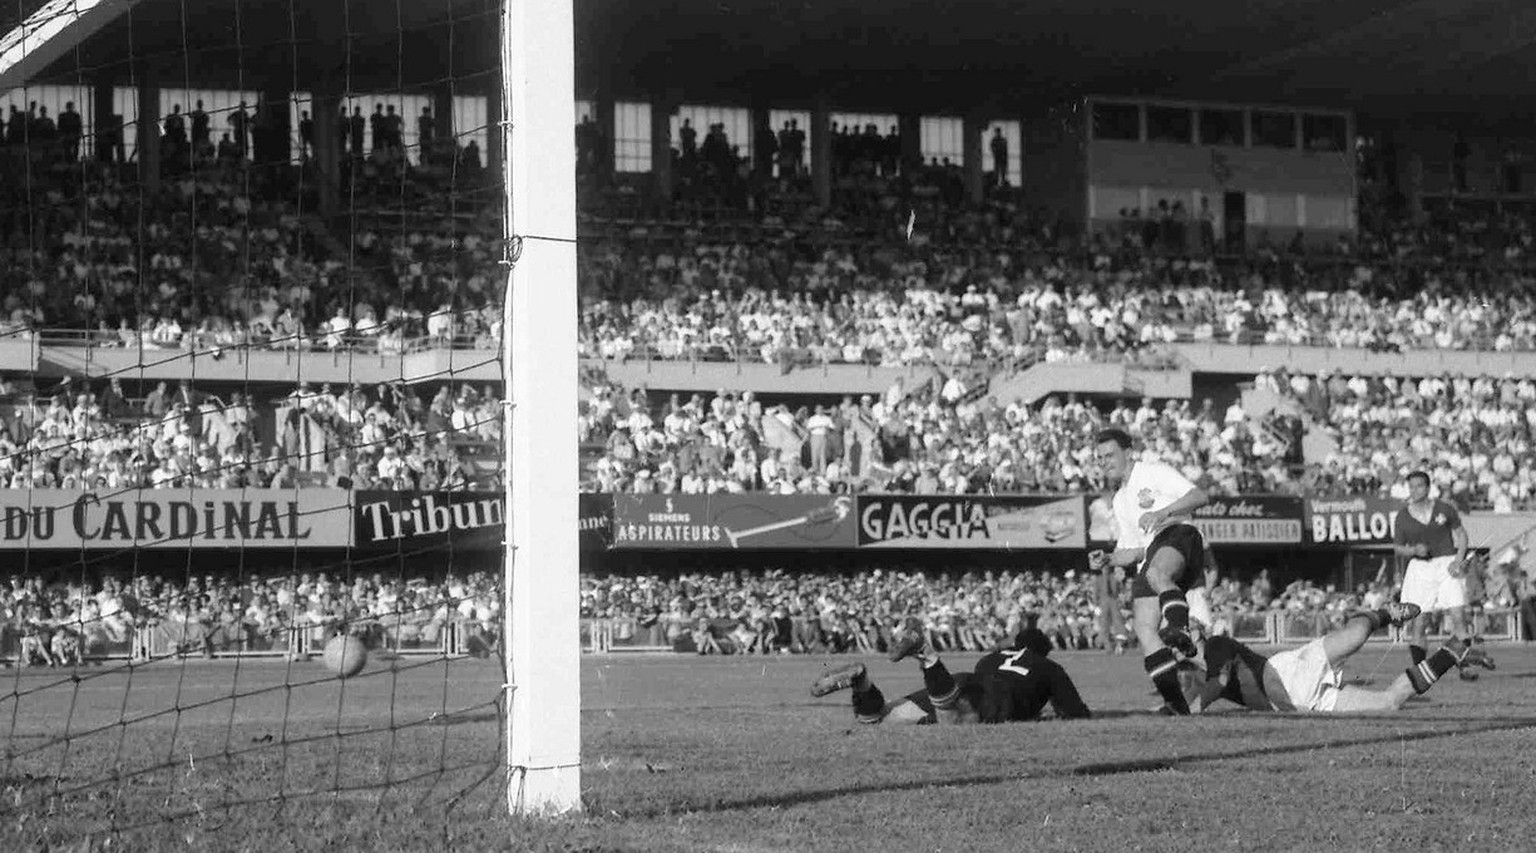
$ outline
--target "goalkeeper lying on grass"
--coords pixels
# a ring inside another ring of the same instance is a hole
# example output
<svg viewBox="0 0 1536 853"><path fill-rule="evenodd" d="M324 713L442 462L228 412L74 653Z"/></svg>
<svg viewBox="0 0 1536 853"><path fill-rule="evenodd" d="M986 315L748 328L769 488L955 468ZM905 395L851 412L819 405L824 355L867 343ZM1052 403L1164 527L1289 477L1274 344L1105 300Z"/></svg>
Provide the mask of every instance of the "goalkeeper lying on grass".
<svg viewBox="0 0 1536 853"><path fill-rule="evenodd" d="M912 657L920 662L925 688L888 704L882 692L869 680L864 663L854 663L828 672L814 683L811 694L819 697L844 689L851 689L854 714L859 722L871 724L966 724L1037 720L1048 703L1060 718L1088 718L1090 714L1068 673L1057 663L1048 659L1052 644L1041 630L1031 628L1020 632L1011 648L991 652L979 660L971 673L951 674L918 627L910 624L889 655L892 662Z"/></svg>
<svg viewBox="0 0 1536 853"><path fill-rule="evenodd" d="M1253 710L1313 713L1339 713L1399 710L1411 697L1425 693L1442 675L1460 666L1478 666L1492 670L1495 663L1484 650L1454 638L1422 662L1410 668L1384 691L1343 685L1341 667L1346 660L1361 649L1373 632L1387 625L1399 626L1418 615L1418 605L1394 603L1378 610L1354 614L1339 628L1298 648L1266 655L1228 637L1195 637L1198 654L1180 662L1179 675L1183 691L1192 711L1198 713L1223 699Z"/></svg>

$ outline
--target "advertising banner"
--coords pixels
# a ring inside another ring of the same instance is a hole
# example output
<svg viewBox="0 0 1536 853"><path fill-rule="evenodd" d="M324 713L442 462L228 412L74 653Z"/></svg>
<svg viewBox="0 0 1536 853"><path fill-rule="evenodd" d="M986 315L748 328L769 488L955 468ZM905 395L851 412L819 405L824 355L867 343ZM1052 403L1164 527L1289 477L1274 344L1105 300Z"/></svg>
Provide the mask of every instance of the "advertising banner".
<svg viewBox="0 0 1536 853"><path fill-rule="evenodd" d="M1014 549L1084 549L1086 542L1084 504L1082 497L1057 498L1022 496L950 495L864 495L858 499L858 545L865 547L910 548Z"/></svg>
<svg viewBox="0 0 1536 853"><path fill-rule="evenodd" d="M112 550L131 547L168 549L346 547L351 539L351 493L338 489L309 488L301 489L79 491L40 489L0 490L0 549L50 548Z"/></svg>
<svg viewBox="0 0 1536 853"><path fill-rule="evenodd" d="M392 548L397 543L406 542L410 551L435 545L492 550L502 548L505 535L505 509L503 493L498 491L468 491L427 493L384 491L361 491L356 493L354 545L366 549ZM608 494L580 493L578 497L578 525L581 550L603 550L611 546L613 521L613 496Z"/></svg>
<svg viewBox="0 0 1536 853"><path fill-rule="evenodd" d="M450 545L454 547L494 548L499 546L505 533L504 501L501 492L433 492L357 491L355 497L354 546L362 549L403 548L412 551L435 545Z"/></svg>
<svg viewBox="0 0 1536 853"><path fill-rule="evenodd" d="M580 549L584 551L605 550L611 547L613 543L614 511L614 498L612 494L583 493L579 494L579 509Z"/></svg>
<svg viewBox="0 0 1536 853"><path fill-rule="evenodd" d="M1253 497L1213 497L1210 502L1193 513L1193 522L1201 531L1208 543L1215 545L1293 545L1303 543L1303 502L1301 498L1274 496Z"/></svg>
<svg viewBox="0 0 1536 853"><path fill-rule="evenodd" d="M618 548L645 549L744 549L803 548L851 548L855 545L854 500L852 496L745 494L675 495L614 495L613 547Z"/></svg>
<svg viewBox="0 0 1536 853"><path fill-rule="evenodd" d="M1395 514L1402 504L1398 500L1369 496L1360 496L1334 500L1310 499L1305 502L1306 527L1309 542L1316 545L1379 546L1390 545L1395 531Z"/></svg>

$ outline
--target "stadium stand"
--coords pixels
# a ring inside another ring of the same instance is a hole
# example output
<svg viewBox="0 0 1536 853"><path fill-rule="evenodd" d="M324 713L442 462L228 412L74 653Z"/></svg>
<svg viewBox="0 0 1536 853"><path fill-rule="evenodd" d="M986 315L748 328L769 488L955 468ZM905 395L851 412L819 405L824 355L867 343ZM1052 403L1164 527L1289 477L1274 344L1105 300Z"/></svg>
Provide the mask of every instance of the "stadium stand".
<svg viewBox="0 0 1536 853"><path fill-rule="evenodd" d="M266 387L261 394L238 390L222 395L204 392L185 380L173 389L161 381L142 398L127 397L120 379L103 384L98 395L88 383L67 380L48 393L22 392L9 382L0 401L0 475L11 488L97 489L290 487L308 485L363 489L454 490L497 481L501 419L499 395L492 389L441 386L425 401L419 389L396 385L334 389L303 383L283 394Z"/></svg>
<svg viewBox="0 0 1536 853"><path fill-rule="evenodd" d="M838 205L824 210L807 202L802 180L753 182L715 145L716 161L685 170L672 217L635 217L601 187L583 195L581 354L589 360L581 425L586 489L620 493L776 492L1067 493L1099 489L1087 441L1099 427L1125 425L1214 494L1397 494L1403 474L1435 451L1437 487L1459 505L1507 511L1536 503L1530 440L1533 381L1512 376L1311 376L1259 369L1254 384L1284 403L1259 417L1208 400L1108 401L1061 393L1032 404L991 398L989 380L1041 363L1124 361L1157 364L1167 343L1216 342L1358 349L1536 351L1528 216L1444 207L1413 223L1377 216L1355 241L1326 248L1261 245L1242 258L1194 250L1141 213L1089 242L1074 241L1002 186L979 208L961 204L952 167L886 168L878 159L840 163ZM107 164L35 170L37 182L4 182L2 334L61 346L216 351L238 347L389 354L436 349L496 350L500 343L500 239L488 194L463 183L447 192L444 167L369 161L350 175L351 237L338 241L278 169L255 173L234 157L169 177L157 194L145 194ZM499 485L501 406L496 388L262 384L259 392L207 392L186 381L130 400L119 383L69 379L43 394L9 380L1 389L0 474L11 488L326 486L432 491ZM1064 647L1107 647L1085 582L1046 574L932 578L896 571L850 578L586 577L583 604L591 647L691 644L700 651L882 650L906 613L922 614L938 648L986 649L1033 617ZM307 625L383 612L412 596L383 588L345 593L305 579L201 591L138 578L143 624L199 625L201 650L252 649L293 628L273 613L306 613ZM761 402L752 389L664 395L608 382L601 364L638 359L752 362L790 369L817 364L938 367L937 382L854 399ZM113 590L56 589L19 576L0 602L13 639L93 618L112 632ZM1278 592L1229 578L1214 593L1230 625L1276 610L1325 621L1384 589L1339 592L1299 581ZM1523 576L1509 576L1489 602L1512 608L1532 599ZM417 624L413 641L437 642L443 619ZM437 615L459 590L417 594ZM1330 451L1305 459L1305 433L1323 435ZM461 150L454 181L475 172Z"/></svg>

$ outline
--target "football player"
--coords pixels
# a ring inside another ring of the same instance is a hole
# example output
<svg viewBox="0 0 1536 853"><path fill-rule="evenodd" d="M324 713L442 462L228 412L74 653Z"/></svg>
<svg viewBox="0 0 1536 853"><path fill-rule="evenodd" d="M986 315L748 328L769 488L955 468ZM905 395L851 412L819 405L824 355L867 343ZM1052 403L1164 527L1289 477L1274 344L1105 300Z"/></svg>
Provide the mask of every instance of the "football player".
<svg viewBox="0 0 1536 853"><path fill-rule="evenodd" d="M1047 705L1062 719L1088 718L1090 714L1069 674L1049 656L1052 645L1044 633L1033 627L1020 632L1011 648L993 651L978 661L971 673L951 674L918 626L910 624L891 650L890 658L893 662L911 657L919 661L925 688L890 703L868 676L865 664L855 663L827 672L812 685L811 694L818 697L851 688L854 715L859 722L869 724L954 724L999 723L1040 719Z"/></svg>
<svg viewBox="0 0 1536 853"><path fill-rule="evenodd" d="M1300 647L1266 655L1228 637L1203 637L1197 626L1194 639L1198 654L1179 663L1179 678L1190 710L1198 714L1222 699L1253 710L1312 713L1337 713L1398 710L1412 697L1427 692L1440 677L1454 668L1473 665L1492 670L1496 666L1485 650L1454 638L1420 663L1409 668L1384 691L1342 684L1342 664L1363 646L1373 632L1387 625L1399 626L1419 615L1419 606L1409 603L1392 603L1381 609L1354 614L1339 628Z"/></svg>
<svg viewBox="0 0 1536 853"><path fill-rule="evenodd" d="M1136 570L1131 586L1134 629L1144 654L1144 668L1168 707L1176 714L1189 714L1177 672L1180 653L1188 657L1195 652L1187 632L1190 614L1189 590L1205 588L1205 542L1199 530L1191 523L1193 511L1209 502L1206 493L1165 462L1132 458L1130 435L1119 429L1104 429L1096 435L1095 457L1104 475L1117 489L1111 502L1118 540L1112 554L1096 551L1090 554L1090 566L1097 572L1112 566Z"/></svg>

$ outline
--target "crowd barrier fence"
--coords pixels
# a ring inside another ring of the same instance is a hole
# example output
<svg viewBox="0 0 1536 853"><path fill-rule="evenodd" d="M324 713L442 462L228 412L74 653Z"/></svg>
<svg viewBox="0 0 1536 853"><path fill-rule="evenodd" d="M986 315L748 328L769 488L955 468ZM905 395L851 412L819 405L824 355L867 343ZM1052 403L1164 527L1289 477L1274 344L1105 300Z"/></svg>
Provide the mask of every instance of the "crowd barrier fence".
<svg viewBox="0 0 1536 853"><path fill-rule="evenodd" d="M615 654L649 652L672 652L680 650L677 640L688 636L687 651L693 651L691 640L695 626L673 626L669 640L669 626L659 622L643 627L638 619L631 617L582 618L580 633L583 652L593 654ZM1217 620L1224 632L1243 642L1255 645L1283 645L1303 643L1324 635L1341 621L1341 614L1334 611L1269 611L1265 612L1218 615ZM1494 642L1525 641L1522 612L1516 608L1488 610L1484 612L1485 628L1480 632L1483 639ZM1404 639L1401 629L1392 628L1372 635L1370 643L1399 642ZM1446 635L1437 626L1432 626L1430 637L1443 639ZM806 620L797 618L794 632L797 637Z"/></svg>
<svg viewBox="0 0 1536 853"><path fill-rule="evenodd" d="M162 622L128 630L121 638L99 635L87 643L82 657L94 661L128 660L142 662L180 656L193 657L205 655L201 632L187 629L182 623ZM680 638L688 636L690 652L694 626L670 627L660 622L644 625L634 617L583 618L579 624L582 652L594 654L675 652ZM1281 645L1303 643L1327 633L1338 623L1339 614L1327 611L1274 611L1217 617L1227 634L1254 645ZM319 654L332 630L326 626L288 627L274 634L222 641L206 651L210 658L270 658L308 660ZM374 649L401 656L466 657L473 653L472 643L477 633L470 621L447 622L436 631L405 637L402 632L378 631L375 636ZM1493 642L1525 640L1523 614L1517 609L1486 610L1483 637ZM21 659L24 634L14 626L0 626L0 663L15 664ZM1371 643L1401 641L1400 628L1374 634ZM798 620L794 632L798 637L807 620Z"/></svg>
<svg viewBox="0 0 1536 853"><path fill-rule="evenodd" d="M129 629L114 637L106 631L92 631L80 654L85 661L122 661L145 662L173 657L246 658L270 658L304 661L318 656L334 630L329 625L289 627L267 634L248 633L236 639L221 639L205 648L203 628L194 624L163 621ZM408 657L467 657L474 653L474 641L479 633L472 622L457 619L432 629L409 634L380 625L358 624L370 639L370 650ZM22 630L12 625L0 626L0 664L16 664L22 659L25 636Z"/></svg>

